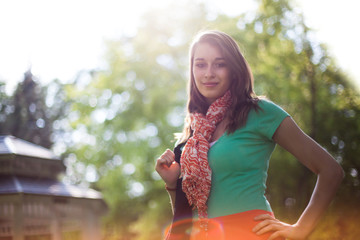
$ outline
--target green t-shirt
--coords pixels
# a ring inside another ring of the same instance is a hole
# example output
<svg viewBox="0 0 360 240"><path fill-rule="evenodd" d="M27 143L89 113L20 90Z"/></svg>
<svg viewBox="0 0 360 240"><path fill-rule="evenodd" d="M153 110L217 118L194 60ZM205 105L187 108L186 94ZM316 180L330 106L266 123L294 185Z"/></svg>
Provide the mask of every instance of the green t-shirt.
<svg viewBox="0 0 360 240"><path fill-rule="evenodd" d="M257 209L272 211L270 205L265 196L266 183L268 166L270 157L275 147L275 143L272 139L273 135L280 124L289 114L272 102L265 100L260 100L259 105L260 109L258 111L252 110L249 112L247 121L245 126L241 127L231 134L224 133L209 150L208 155L209 164L212 170L212 185L210 195L208 201L208 216L211 218Z"/></svg>

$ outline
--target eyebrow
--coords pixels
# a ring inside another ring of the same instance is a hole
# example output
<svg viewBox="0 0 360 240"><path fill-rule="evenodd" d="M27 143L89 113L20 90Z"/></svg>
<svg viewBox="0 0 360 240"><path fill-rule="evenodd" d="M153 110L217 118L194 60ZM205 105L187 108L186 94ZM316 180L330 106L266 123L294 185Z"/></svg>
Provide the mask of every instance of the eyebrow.
<svg viewBox="0 0 360 240"><path fill-rule="evenodd" d="M225 58L219 57L220 58L215 58L215 61L225 60ZM198 60L202 61L200 60L206 60L203 58L197 58L193 60L196 61L200 61Z"/></svg>

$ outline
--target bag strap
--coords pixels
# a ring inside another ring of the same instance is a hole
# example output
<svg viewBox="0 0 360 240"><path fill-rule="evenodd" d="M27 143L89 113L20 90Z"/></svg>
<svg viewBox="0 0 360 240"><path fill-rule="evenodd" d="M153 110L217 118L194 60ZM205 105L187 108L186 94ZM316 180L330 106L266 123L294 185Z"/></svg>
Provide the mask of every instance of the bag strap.
<svg viewBox="0 0 360 240"><path fill-rule="evenodd" d="M166 237L166 240L179 239L183 239L185 240L190 239L189 229L191 232L192 222L192 209L189 204L185 194L182 190L182 177L177 180L176 194L174 210L174 214L171 226ZM178 145L174 148L175 160L177 162L180 164L180 160L182 152L182 149L186 142Z"/></svg>

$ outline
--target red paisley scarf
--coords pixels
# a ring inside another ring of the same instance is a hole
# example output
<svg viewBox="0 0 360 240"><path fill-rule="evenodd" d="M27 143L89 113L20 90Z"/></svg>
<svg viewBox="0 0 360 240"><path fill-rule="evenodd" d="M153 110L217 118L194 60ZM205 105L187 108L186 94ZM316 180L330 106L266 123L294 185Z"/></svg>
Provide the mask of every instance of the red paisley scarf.
<svg viewBox="0 0 360 240"><path fill-rule="evenodd" d="M181 174L183 178L182 183L182 188L187 197L190 206L198 209L199 218L207 218L207 202L211 187L211 176L212 172L208 162L207 155L209 148L210 148L209 143L218 123L219 123L223 120L228 108L232 103L230 91L227 91L223 96L219 98L211 104L205 116L200 113L193 113L190 115L191 127L193 134L188 140L182 153L180 162L181 164Z"/></svg>

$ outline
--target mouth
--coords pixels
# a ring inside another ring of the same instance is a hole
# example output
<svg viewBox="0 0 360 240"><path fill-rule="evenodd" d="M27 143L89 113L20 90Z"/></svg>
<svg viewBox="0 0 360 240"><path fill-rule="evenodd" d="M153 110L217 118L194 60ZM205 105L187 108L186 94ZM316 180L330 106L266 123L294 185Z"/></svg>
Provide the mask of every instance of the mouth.
<svg viewBox="0 0 360 240"><path fill-rule="evenodd" d="M214 87L218 85L218 83L216 82L207 82L203 83L204 86L209 87Z"/></svg>

